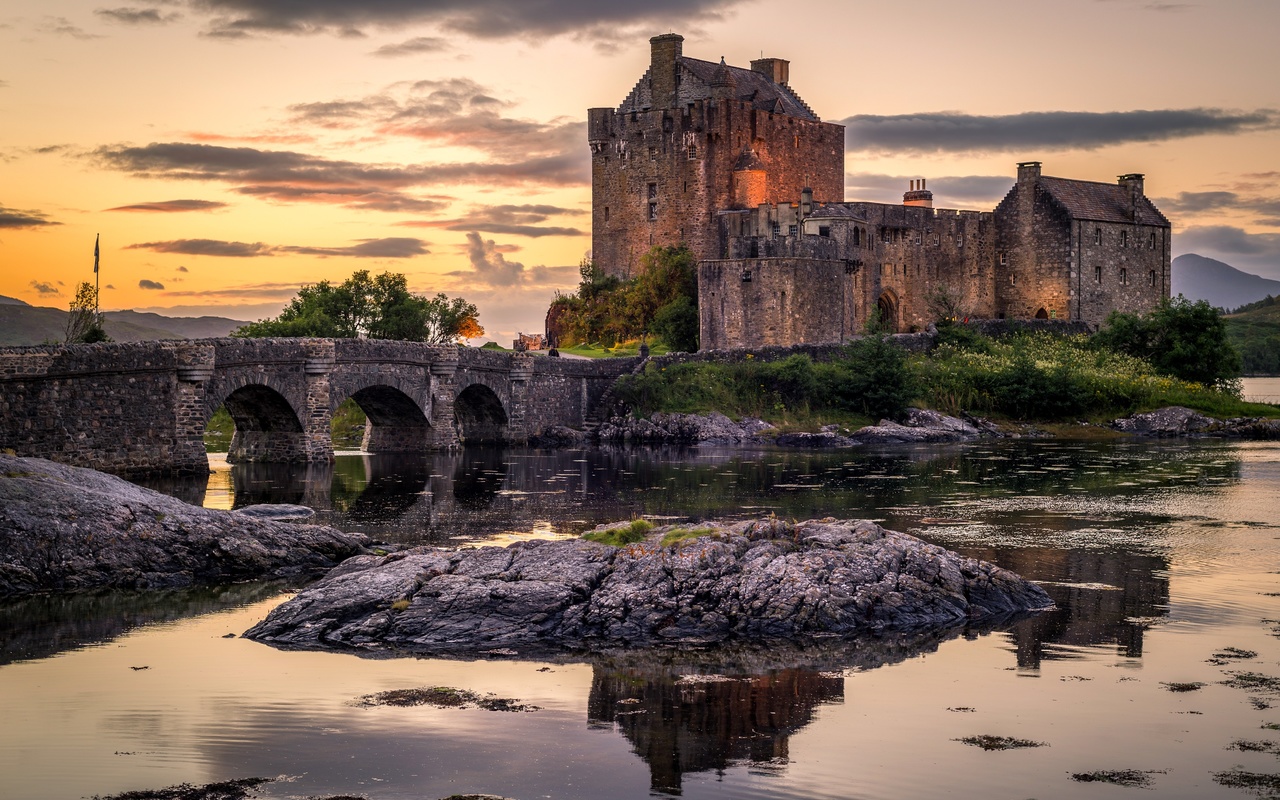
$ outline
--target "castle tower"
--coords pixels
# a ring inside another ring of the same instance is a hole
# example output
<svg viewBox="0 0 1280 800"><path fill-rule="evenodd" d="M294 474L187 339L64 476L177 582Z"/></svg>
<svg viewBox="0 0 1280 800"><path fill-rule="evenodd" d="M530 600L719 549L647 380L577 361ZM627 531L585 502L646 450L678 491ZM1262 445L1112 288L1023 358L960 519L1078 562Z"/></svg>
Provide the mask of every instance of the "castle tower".
<svg viewBox="0 0 1280 800"><path fill-rule="evenodd" d="M654 245L688 244L697 259L720 258L726 245L716 214L722 210L791 201L809 186L817 203L843 201L844 126L822 122L789 85L789 61L768 57L752 61L749 69L684 56L682 36L672 33L651 38L648 69L619 107L588 110L588 140L592 155L592 259L607 274L628 278L637 272L642 256Z"/></svg>

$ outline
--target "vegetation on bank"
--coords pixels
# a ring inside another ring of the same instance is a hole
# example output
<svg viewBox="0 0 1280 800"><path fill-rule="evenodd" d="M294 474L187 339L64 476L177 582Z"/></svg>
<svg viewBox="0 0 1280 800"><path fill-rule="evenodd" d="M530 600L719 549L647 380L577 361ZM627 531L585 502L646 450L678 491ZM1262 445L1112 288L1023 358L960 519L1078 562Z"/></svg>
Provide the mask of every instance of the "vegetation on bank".
<svg viewBox="0 0 1280 800"><path fill-rule="evenodd" d="M640 417L660 411L691 413L715 410L734 417L755 416L782 425L900 417L910 405L928 407L949 413L970 412L1001 419L1047 422L1101 421L1172 405L1185 406L1215 417L1280 417L1277 407L1243 402L1239 396L1239 358L1228 342L1221 320L1204 302L1193 304L1179 298L1144 316L1114 314L1102 331L1092 337L1038 333L989 338L963 326L942 323L937 348L926 354L907 354L882 335L869 335L847 346L838 358L820 363L803 354L764 364L748 356L742 363L651 364L640 374L621 378L614 395Z"/></svg>
<svg viewBox="0 0 1280 800"><path fill-rule="evenodd" d="M581 279L577 292L555 297L549 310L547 327L558 348L570 352L577 346L588 345L591 351L611 350L620 343L632 343L635 348L641 340L656 339L672 350L691 352L698 350L698 316L696 262L691 251L684 244L677 246L656 246L642 257L639 275L626 280L606 274L588 260L580 266Z"/></svg>
<svg viewBox="0 0 1280 800"><path fill-rule="evenodd" d="M1240 352L1242 372L1247 375L1280 375L1280 299L1269 295L1264 299L1238 308L1224 318L1228 337L1231 343Z"/></svg>

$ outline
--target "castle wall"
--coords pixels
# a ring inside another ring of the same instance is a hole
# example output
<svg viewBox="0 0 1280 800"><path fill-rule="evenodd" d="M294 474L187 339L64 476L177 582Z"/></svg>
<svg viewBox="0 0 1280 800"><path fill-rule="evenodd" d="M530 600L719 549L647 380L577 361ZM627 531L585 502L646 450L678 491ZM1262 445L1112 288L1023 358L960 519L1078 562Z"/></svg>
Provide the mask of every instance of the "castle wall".
<svg viewBox="0 0 1280 800"><path fill-rule="evenodd" d="M1170 229L1153 226L1100 223L1082 220L1073 224L1072 243L1078 266L1074 288L1078 303L1078 318L1097 328L1113 310L1128 313L1147 313L1170 296Z"/></svg>
<svg viewBox="0 0 1280 800"><path fill-rule="evenodd" d="M699 266L701 350L709 350L777 345L843 343L861 331L856 313L857 299L861 294L859 272L845 261L787 257L783 258L748 258L702 261Z"/></svg>

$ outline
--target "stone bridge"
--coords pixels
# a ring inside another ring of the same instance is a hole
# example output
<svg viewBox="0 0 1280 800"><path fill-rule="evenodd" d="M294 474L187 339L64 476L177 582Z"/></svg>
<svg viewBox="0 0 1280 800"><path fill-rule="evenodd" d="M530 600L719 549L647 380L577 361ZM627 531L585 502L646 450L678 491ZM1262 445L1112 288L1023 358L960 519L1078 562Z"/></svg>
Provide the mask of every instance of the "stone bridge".
<svg viewBox="0 0 1280 800"><path fill-rule="evenodd" d="M464 347L381 340L226 339L0 348L0 449L127 475L203 473L209 471L202 437L211 415L224 405L236 428L228 457L233 462L327 462L332 456L330 424L334 410L347 398L354 399L368 417L363 447L370 452L422 452L454 448L463 442L523 442L555 425L581 428L614 379L636 366L636 359L585 360L552 358Z"/></svg>

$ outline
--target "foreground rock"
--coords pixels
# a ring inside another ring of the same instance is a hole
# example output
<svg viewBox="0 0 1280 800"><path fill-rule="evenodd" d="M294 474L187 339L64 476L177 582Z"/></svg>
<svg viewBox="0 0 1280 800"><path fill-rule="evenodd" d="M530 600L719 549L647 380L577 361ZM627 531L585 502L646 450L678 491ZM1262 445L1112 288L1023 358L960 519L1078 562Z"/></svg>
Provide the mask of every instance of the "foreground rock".
<svg viewBox="0 0 1280 800"><path fill-rule="evenodd" d="M1172 406L1115 420L1111 426L1121 432L1150 437L1214 436L1265 439L1280 439L1280 420L1255 418L1237 418L1218 420L1184 407Z"/></svg>
<svg viewBox="0 0 1280 800"><path fill-rule="evenodd" d="M867 426L847 435L840 434L836 425L825 426L819 433L791 433L779 435L775 441L778 445L804 447L846 447L869 444L932 443L969 441L991 434L990 430L981 430L970 422L932 410L911 408L905 414L902 423L882 419L876 426Z"/></svg>
<svg viewBox="0 0 1280 800"><path fill-rule="evenodd" d="M764 519L733 524L707 523L674 545L662 546L662 536L674 537L670 527L657 529L642 541L619 548L583 540L519 542L510 546L451 551L422 547L385 556L363 555L350 560L273 612L245 636L284 647L402 649L418 652L521 653L555 650L804 640L896 629L946 628L1001 615L1050 607L1052 602L1042 589L995 565L967 558L866 521L812 521L796 524Z"/></svg>
<svg viewBox="0 0 1280 800"><path fill-rule="evenodd" d="M105 587L138 589L302 575L326 569L364 550L368 537L319 526L273 521L236 513L196 507L110 475L42 460L0 455L0 597L31 593Z"/></svg>

